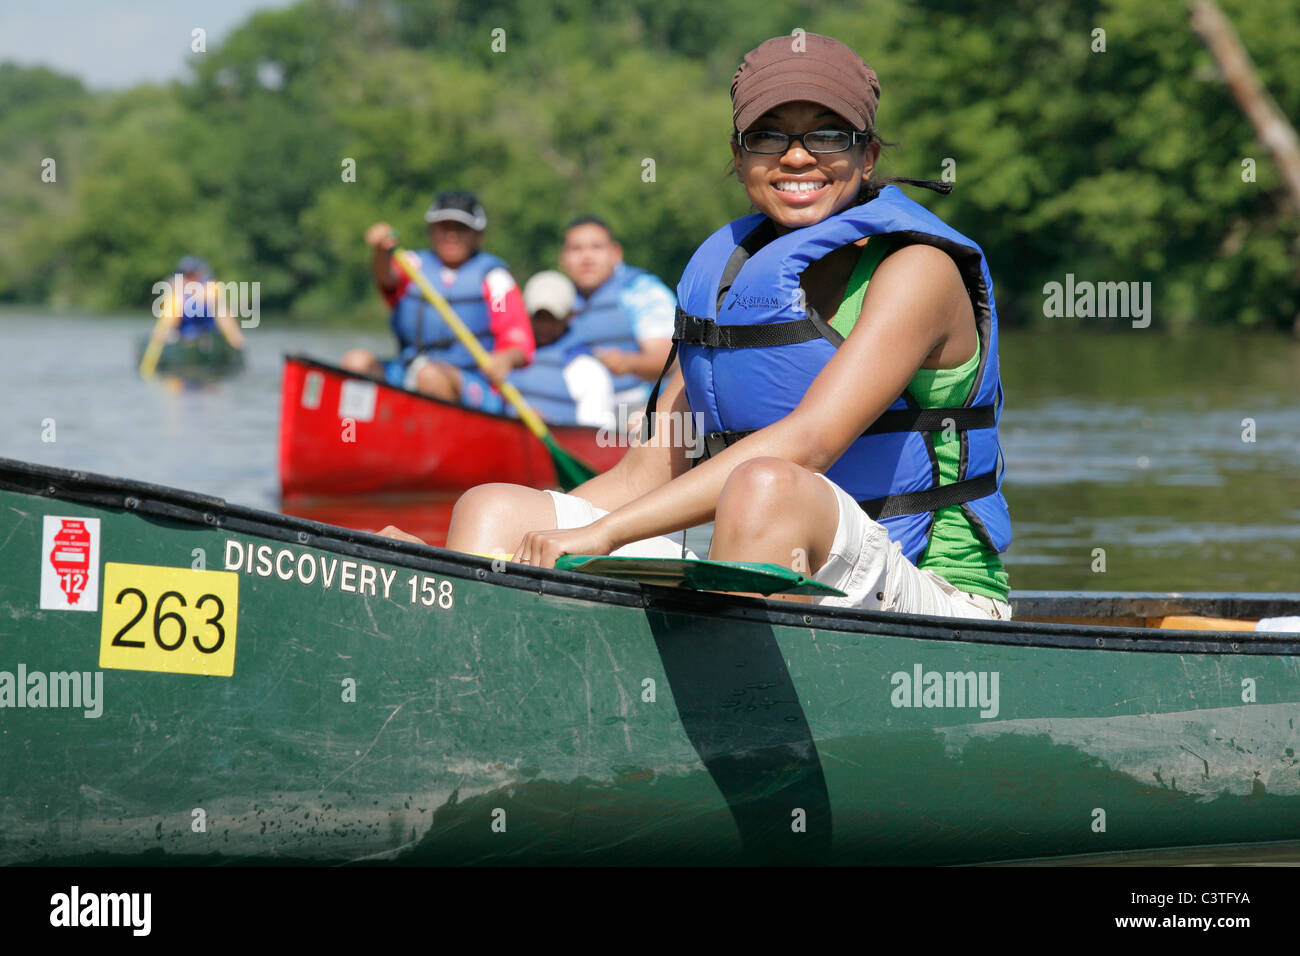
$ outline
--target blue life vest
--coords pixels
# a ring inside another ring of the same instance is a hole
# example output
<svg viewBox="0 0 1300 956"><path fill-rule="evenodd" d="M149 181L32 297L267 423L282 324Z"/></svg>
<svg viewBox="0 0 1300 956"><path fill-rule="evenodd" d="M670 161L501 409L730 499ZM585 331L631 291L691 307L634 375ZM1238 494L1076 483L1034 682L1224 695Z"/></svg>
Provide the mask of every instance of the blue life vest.
<svg viewBox="0 0 1300 956"><path fill-rule="evenodd" d="M215 316L208 306L207 298L208 282L202 283L203 290L198 296L186 294L182 296L183 302L177 327L181 338L191 338L213 332L216 327Z"/></svg>
<svg viewBox="0 0 1300 956"><path fill-rule="evenodd" d="M537 346L532 363L511 372L508 379L520 392L528 404L534 408L546 423L556 425L577 425L577 406L564 379L564 369L578 355L591 353L587 346L569 341L567 335L545 346ZM517 415L512 407L507 407L506 414Z"/></svg>
<svg viewBox="0 0 1300 956"><path fill-rule="evenodd" d="M611 276L584 301L580 295L575 305L576 315L571 319L569 327L564 336L555 344L582 345L593 351L602 348L613 348L630 352L640 352L641 346L635 335L634 317L620 306L620 297L628 285L647 272L621 263ZM648 385L645 380L631 373L613 376L613 386L616 393Z"/></svg>
<svg viewBox="0 0 1300 956"><path fill-rule="evenodd" d="M998 324L991 277L981 249L893 186L886 186L873 201L847 209L821 222L776 237L770 221L761 213L741 218L715 233L695 252L680 281L675 335L690 409L704 416L705 456L791 413L844 338L807 306L798 279L810 263L865 236L893 235L897 244L925 243L941 249L955 260L971 297L980 340L979 366L972 391L961 408L921 409L906 391L837 460L826 475L853 497L873 519L880 521L914 564L927 547L935 509L959 504L978 535L1000 553L1012 540L1008 506L1000 490L1003 466L996 428L1003 401L998 362ZM931 432L954 427L961 441L960 471L956 483L941 486Z"/></svg>
<svg viewBox="0 0 1300 956"><path fill-rule="evenodd" d="M477 364L469 351L459 342L434 305L427 301L416 283L411 281L392 312L390 324L401 348L399 359L409 363L419 353L464 369L477 369ZM477 253L456 270L456 277L450 288L444 286L441 276L443 264L431 250L424 249L416 251L425 277L487 351L492 351L490 303L484 299L483 283L487 274L494 268L505 268L504 260L484 252Z"/></svg>

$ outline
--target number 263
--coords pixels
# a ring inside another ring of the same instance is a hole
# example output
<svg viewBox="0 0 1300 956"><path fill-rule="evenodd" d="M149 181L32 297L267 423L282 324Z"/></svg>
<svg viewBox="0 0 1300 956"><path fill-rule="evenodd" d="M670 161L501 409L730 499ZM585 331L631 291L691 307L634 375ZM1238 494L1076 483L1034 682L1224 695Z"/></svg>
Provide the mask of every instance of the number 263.
<svg viewBox="0 0 1300 956"><path fill-rule="evenodd" d="M186 599L179 591L171 590L163 593L156 602L152 618L152 636L157 646L166 651L174 651L180 648L189 636L198 652L212 654L219 650L225 642L226 633L221 621L225 611L224 603L217 595L209 593L201 595L193 606L200 611L213 611L204 623L210 626L210 632L201 637L199 629L189 635L185 618L175 610L164 610L164 604L173 598L180 607L187 607ZM115 604L122 605L125 599L135 598L139 603L139 610L114 636L111 644L118 647L145 648L145 641L128 639L126 635L144 618L148 610L149 601L143 591L133 586L120 590L115 599Z"/></svg>

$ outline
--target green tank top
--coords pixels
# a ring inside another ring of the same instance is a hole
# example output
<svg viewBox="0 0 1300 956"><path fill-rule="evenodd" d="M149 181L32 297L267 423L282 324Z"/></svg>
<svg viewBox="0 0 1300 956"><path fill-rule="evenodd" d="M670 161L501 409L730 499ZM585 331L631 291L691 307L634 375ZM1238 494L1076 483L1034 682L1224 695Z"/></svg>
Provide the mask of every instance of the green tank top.
<svg viewBox="0 0 1300 956"><path fill-rule="evenodd" d="M932 570L962 591L1006 601L1009 593L1008 575L997 553L980 539L958 504L936 511L929 543L918 562L918 568ZM967 362L954 369L918 369L906 389L922 408L962 406L974 383L979 363L979 346ZM843 301L829 325L846 338L859 317L871 275L893 246L888 240L872 239L864 248L850 278ZM945 442L943 432L931 432L942 484L956 482L960 464L960 439L955 435Z"/></svg>

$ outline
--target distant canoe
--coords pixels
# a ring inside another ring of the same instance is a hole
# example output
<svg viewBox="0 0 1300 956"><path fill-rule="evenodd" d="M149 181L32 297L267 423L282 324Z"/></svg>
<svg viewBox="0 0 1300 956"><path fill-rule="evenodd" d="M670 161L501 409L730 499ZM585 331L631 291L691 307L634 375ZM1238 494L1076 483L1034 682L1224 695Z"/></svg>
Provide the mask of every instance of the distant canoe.
<svg viewBox="0 0 1300 956"><path fill-rule="evenodd" d="M1044 620L983 621L828 608L661 587L473 557L228 505L219 498L0 459L0 644L1 864L332 862L643 864L802 863L912 865L1103 857L1187 848L1242 859L1245 845L1300 840L1300 656L1300 634L1153 629L1175 614L1239 619L1297 614L1296 595L1011 594L1015 614Z"/></svg>
<svg viewBox="0 0 1300 956"><path fill-rule="evenodd" d="M516 418L482 412L388 385L309 358L286 355L282 387L279 450L281 491L284 497L311 496L327 497L379 493L444 493L461 491L485 482L502 481L542 488L558 487L550 453ZM595 427L557 426L550 430L560 445L599 471L609 470L626 453L626 447L600 442Z"/></svg>
<svg viewBox="0 0 1300 956"><path fill-rule="evenodd" d="M164 345L156 367L156 373L191 380L211 379L231 375L242 370L245 364L244 351L231 346L219 331L192 336L175 338ZM137 367L150 340L147 335L138 344L136 355Z"/></svg>

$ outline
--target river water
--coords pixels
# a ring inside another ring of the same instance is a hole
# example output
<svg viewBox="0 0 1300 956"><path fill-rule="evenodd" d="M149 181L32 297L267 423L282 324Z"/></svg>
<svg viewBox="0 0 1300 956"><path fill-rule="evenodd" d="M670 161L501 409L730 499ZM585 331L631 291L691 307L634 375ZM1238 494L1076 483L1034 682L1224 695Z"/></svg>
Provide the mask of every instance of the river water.
<svg viewBox="0 0 1300 956"><path fill-rule="evenodd" d="M1013 589L1076 589L1114 591L1300 591L1300 341L1220 330L1193 338L1173 339L1147 328L1103 333L1006 333L1001 348L1006 399L1001 432L1015 540L1005 557ZM137 341L152 327L150 317L94 317L15 309L0 313L0 456L198 490L257 508L278 511L277 438L281 360L286 351L334 362L353 344L389 352L388 335L284 325L271 320L248 332L248 368L237 377L196 389L140 380L135 369ZM371 531L389 520L429 537L438 537L449 502L355 502L294 512Z"/></svg>

